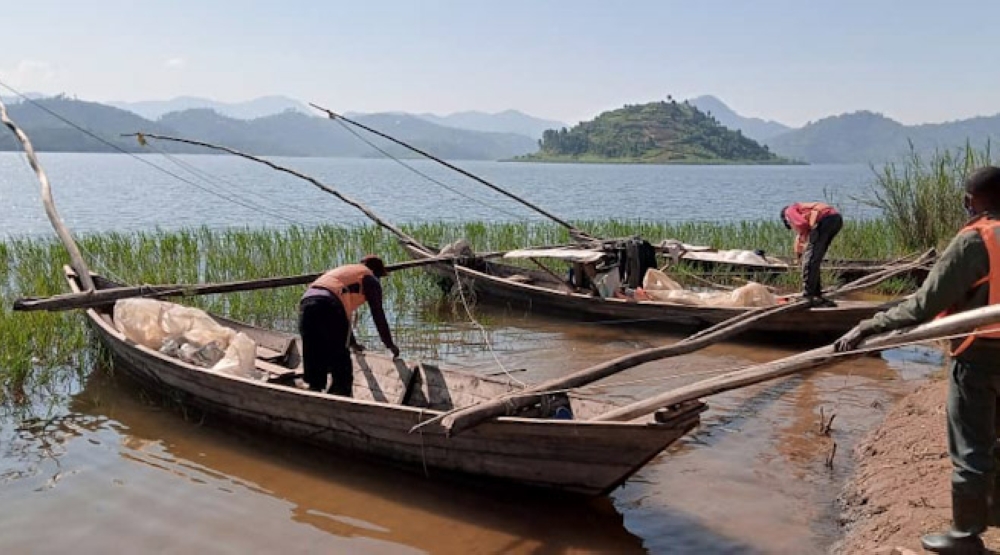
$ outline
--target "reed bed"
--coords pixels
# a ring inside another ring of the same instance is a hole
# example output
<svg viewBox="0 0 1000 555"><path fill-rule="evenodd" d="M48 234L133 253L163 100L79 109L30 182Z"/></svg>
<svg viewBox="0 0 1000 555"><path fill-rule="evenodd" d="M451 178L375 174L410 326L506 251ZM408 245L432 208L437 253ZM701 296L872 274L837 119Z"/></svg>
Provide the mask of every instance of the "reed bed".
<svg viewBox="0 0 1000 555"><path fill-rule="evenodd" d="M111 232L80 237L78 241L93 270L124 283L206 283L308 273L357 260L366 253L379 253L389 263L407 259L392 235L375 226L302 228L213 230L207 228L131 233ZM69 261L61 245L53 239L15 238L0 243L0 332L4 344L0 354L0 404L22 401L27 393L83 376L98 357L79 313L12 313L12 300L24 296L45 296L65 291L61 267ZM385 282L386 306L397 341L409 356L440 358L456 353L456 345L467 344L480 348L482 340L462 308L452 307L433 278L423 271L393 273ZM753 222L730 224L696 223L673 224L658 222L613 220L577 223L580 228L603 237L642 236L654 242L669 238L726 248L751 248L779 254L790 251L791 233L775 222ZM466 224L424 223L404 226L407 232L427 243L444 244L464 237L480 252L569 242L566 230L552 224L471 222ZM188 304L259 325L294 331L301 287L191 298ZM831 256L850 258L889 258L904 254L905 247L888 237L880 221L849 222L831 249ZM364 310L358 339L377 348L378 338ZM476 311L475 318L488 325L489 314ZM787 286L796 287L797 274L789 275Z"/></svg>
<svg viewBox="0 0 1000 555"><path fill-rule="evenodd" d="M927 157L923 156L911 145L909 155L900 163L889 163L879 169L873 168L875 179L867 196L859 200L881 210L886 223L886 229L895 241L909 249L920 250L932 247L943 247L954 235L968 217L963 206L963 181L975 169L993 163L991 146L988 142L983 149L977 149L968 144L964 148L953 151L939 150Z"/></svg>

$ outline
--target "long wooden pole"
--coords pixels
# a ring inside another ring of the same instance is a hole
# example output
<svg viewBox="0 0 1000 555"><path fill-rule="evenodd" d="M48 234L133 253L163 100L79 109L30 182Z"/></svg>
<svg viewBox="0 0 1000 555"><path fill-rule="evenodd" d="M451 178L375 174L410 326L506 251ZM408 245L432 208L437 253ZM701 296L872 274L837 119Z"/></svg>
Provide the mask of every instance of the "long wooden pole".
<svg viewBox="0 0 1000 555"><path fill-rule="evenodd" d="M86 291L94 291L94 284L87 265L72 235L63 222L55 206L50 184L46 174L37 158L32 143L28 137L9 117L4 103L0 100L0 121L10 129L22 145L30 165L38 177L41 187L41 195L46 214L56 233L68 252L72 266L77 273L81 275L81 283Z"/></svg>
<svg viewBox="0 0 1000 555"><path fill-rule="evenodd" d="M712 327L705 333L700 333L674 344L642 350L541 383L509 395L499 397L473 405L456 409L417 425L413 430L438 423L448 433L454 435L474 427L487 420L500 416L513 415L522 409L540 402L547 392L576 388L610 376L627 369L652 361L691 353L744 332L762 320L784 313L806 308L809 304L807 299L799 298L786 304L749 310ZM902 265L896 268L882 272L876 279L866 276L829 293L832 297L854 290L856 282L871 286L900 273L909 271L911 265Z"/></svg>
<svg viewBox="0 0 1000 555"><path fill-rule="evenodd" d="M307 284L316 280L322 273L311 273L293 276L276 277L211 284L176 284L132 286L108 288L85 293L71 293L42 298L22 298L15 301L13 307L14 311L58 311L89 308L109 304L121 299L136 297L152 298L171 297L185 297L287 287ZM455 257L435 257L387 265L386 270L390 272L442 262L455 261Z"/></svg>
<svg viewBox="0 0 1000 555"><path fill-rule="evenodd" d="M340 120L381 137L440 164L473 180L537 212L568 229L572 235L592 241L594 238L566 221L516 195L480 177L431 154L385 133L353 120L345 116L310 102L311 107L326 113L331 120Z"/></svg>
<svg viewBox="0 0 1000 555"><path fill-rule="evenodd" d="M844 357L855 357L861 354L888 349L901 345L921 342L968 333L983 326L1000 322L1000 306L993 305L956 314L900 332L891 332L866 339L857 350L836 354L832 346L825 346L789 357L739 370L696 382L614 410L594 418L595 421L627 421L665 407L773 379L834 362Z"/></svg>
<svg viewBox="0 0 1000 555"><path fill-rule="evenodd" d="M231 148L200 141L154 134L142 133L126 134L125 136L136 136L141 144L145 144L145 139L150 138L193 145L229 153L270 167L276 170L292 175L308 182L325 192L334 196L357 209L378 225L386 229L403 240L426 251L431 252L427 247L414 238L395 226L382 219L367 207L359 202L345 195L316 179L286 167L274 163L268 160L235 150Z"/></svg>

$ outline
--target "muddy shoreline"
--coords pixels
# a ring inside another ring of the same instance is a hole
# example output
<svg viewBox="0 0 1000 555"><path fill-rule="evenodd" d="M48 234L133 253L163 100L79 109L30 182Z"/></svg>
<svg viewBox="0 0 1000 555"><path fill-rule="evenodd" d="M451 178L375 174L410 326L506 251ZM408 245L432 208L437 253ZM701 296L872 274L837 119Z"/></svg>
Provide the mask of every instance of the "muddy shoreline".
<svg viewBox="0 0 1000 555"><path fill-rule="evenodd" d="M888 412L883 422L863 438L854 450L855 470L841 496L842 513L841 522L845 529L845 536L833 551L843 555L882 553L922 553L920 535L947 529L951 521L950 480L952 467L947 450L945 404L948 382L942 375L918 387L895 403ZM983 537L988 547L994 550L1000 548L1000 529L990 529Z"/></svg>

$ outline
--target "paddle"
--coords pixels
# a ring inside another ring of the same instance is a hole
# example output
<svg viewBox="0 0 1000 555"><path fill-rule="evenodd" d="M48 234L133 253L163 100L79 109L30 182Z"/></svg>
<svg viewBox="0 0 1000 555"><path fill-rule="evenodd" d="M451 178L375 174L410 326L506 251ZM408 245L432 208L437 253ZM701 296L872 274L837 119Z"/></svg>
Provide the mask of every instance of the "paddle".
<svg viewBox="0 0 1000 555"><path fill-rule="evenodd" d="M911 344L967 334L980 327L1000 322L1000 306L993 305L959 313L905 330L887 333L867 338L858 349L842 353L835 353L832 345L819 348L767 363L752 366L696 382L614 410L594 418L593 421L627 421L665 407L769 380L834 362L839 359Z"/></svg>

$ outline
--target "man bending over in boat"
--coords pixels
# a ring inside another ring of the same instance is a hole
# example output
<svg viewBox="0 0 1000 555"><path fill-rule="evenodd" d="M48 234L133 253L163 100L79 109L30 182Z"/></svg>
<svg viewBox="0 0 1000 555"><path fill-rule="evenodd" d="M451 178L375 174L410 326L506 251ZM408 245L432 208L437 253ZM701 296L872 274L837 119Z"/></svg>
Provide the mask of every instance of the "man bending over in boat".
<svg viewBox="0 0 1000 555"><path fill-rule="evenodd" d="M841 215L831 206L818 202L802 202L783 207L781 211L781 219L787 229L793 229L796 233L794 249L796 258L802 260L802 275L804 286L804 296L811 301L812 306L825 307L837 306L834 302L822 296L822 291L820 275L822 261L832 240L841 230L843 223Z"/></svg>
<svg viewBox="0 0 1000 555"><path fill-rule="evenodd" d="M961 554L984 553L984 545L979 536L989 526L1000 526L1000 483L997 479L997 413L1000 394L1000 327L990 326L976 330L978 334L952 340L947 403L947 426L949 451L953 466L951 482L952 528L946 532L922 537L924 550L945 554ZM940 314L966 311L988 305L1000 304L1000 168L989 166L975 171L965 181L965 208L972 218L956 235L941 256L918 291L911 297L890 309L862 322L835 343L836 351L854 350L866 336L930 321Z"/></svg>
<svg viewBox="0 0 1000 555"><path fill-rule="evenodd" d="M370 307L373 319L383 344L391 351L394 357L399 357L399 349L394 343L386 320L382 303L382 290L379 278L388 275L383 262L378 256L368 255L363 258L359 264L349 264L329 270L310 285L300 301L299 330L302 338L303 352L304 379L310 390L323 391L327 385L327 376L332 374L332 382L327 392L348 397L352 396L353 368L349 348L360 353L364 348L357 342L352 331L353 313L367 302Z"/></svg>

